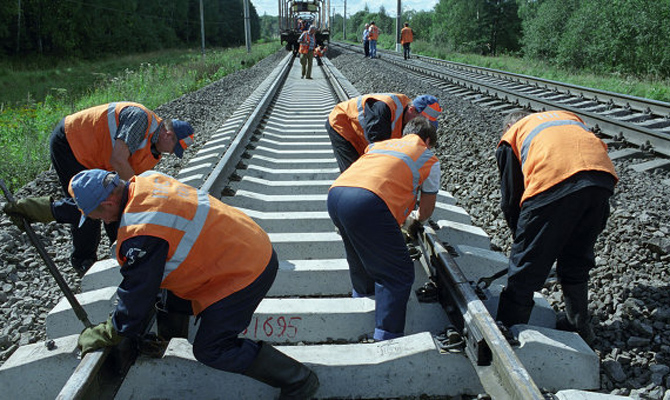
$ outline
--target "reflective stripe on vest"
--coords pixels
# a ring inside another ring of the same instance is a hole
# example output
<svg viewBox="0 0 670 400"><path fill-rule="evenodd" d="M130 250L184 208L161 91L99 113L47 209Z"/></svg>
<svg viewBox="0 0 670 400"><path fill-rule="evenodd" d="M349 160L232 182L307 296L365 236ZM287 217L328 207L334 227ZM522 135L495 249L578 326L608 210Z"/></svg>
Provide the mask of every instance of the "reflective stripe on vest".
<svg viewBox="0 0 670 400"><path fill-rule="evenodd" d="M115 137L118 130L118 116L116 108L119 103L113 102L108 105L107 117L112 149L115 145ZM137 150L143 149L149 142L148 137L148 133L155 132L159 125L159 123L149 110L145 110L149 116L148 128L142 141L138 147ZM118 110L119 114L122 108L128 107L128 103L121 103L123 107ZM137 105L131 104L132 107Z"/></svg>
<svg viewBox="0 0 670 400"><path fill-rule="evenodd" d="M337 178L331 187L353 187L366 189L374 193L383 200L398 223L402 224L410 212L415 206L418 193L422 184L428 177L434 165L439 162L437 158L425 144L421 138L415 134L410 134L400 139L394 139L382 141L370 145L367 152L363 155Z"/></svg>
<svg viewBox="0 0 670 400"><path fill-rule="evenodd" d="M558 120L556 121L550 121L539 125L532 130L523 141L520 151L521 162L522 170L528 155L528 151L534 138L543 131L544 131L548 128L562 126L576 125L587 131L590 129L583 123L578 121L562 120Z"/></svg>
<svg viewBox="0 0 670 400"><path fill-rule="evenodd" d="M201 191L197 191L198 203L195 214L192 220L188 220L173 214L157 211L152 211L132 213L124 213L119 224L120 228L132 225L146 224L148 223L178 230L184 233L174 253L170 259L166 264L163 276L164 280L172 271L176 270L187 257L193 245L198 238L206 220L210 208L209 197L207 193ZM154 171L148 171L139 176L146 177L155 174L159 174L168 177L170 176Z"/></svg>
<svg viewBox="0 0 670 400"><path fill-rule="evenodd" d="M357 97L337 104L329 115L328 120L331 127L351 144L356 150L359 155L363 154L369 144L364 131L363 125L365 121L365 111L368 100L380 101L387 105L391 113L391 121L389 121L392 129L389 133L389 138L397 139L402 137L402 119L405 107L412 102L407 96L397 93L382 93L378 94L369 94Z"/></svg>
<svg viewBox="0 0 670 400"><path fill-rule="evenodd" d="M376 96L389 96L395 105L395 112L392 108L391 111L394 115L393 120L391 123L391 132L395 131L396 125L400 117L404 113L400 112L397 112L397 110L403 110L404 108L401 101L395 94L391 93L380 93ZM358 117L359 124L362 126L364 125L364 109L365 105L363 102L363 96L359 96L357 99Z"/></svg>
<svg viewBox="0 0 670 400"><path fill-rule="evenodd" d="M215 199L207 194L166 175L153 171L148 171L129 180L128 187L128 200L124 208L118 232L117 260L125 268L133 268L133 261L120 252L124 242L136 237L149 236L165 240L169 245L160 287L172 291L175 295L190 301L196 315L212 304L250 285L265 269L272 255L272 245L267 234L246 214Z"/></svg>
<svg viewBox="0 0 670 400"><path fill-rule="evenodd" d="M570 112L558 110L532 114L518 121L509 128L502 137L499 144L504 143L509 144L519 162L523 176L524 190L520 200L520 206L526 200L551 188L579 172L586 171L599 171L608 173L618 180L614 167L607 153L607 147L604 142L595 136L578 116Z"/></svg>
<svg viewBox="0 0 670 400"><path fill-rule="evenodd" d="M367 154L382 154L395 157L403 161L409 168L412 174L412 192L417 193L421 182L420 179L420 169L429 159L435 155L428 148L423 152L415 162L408 154L396 151L385 149L375 149L373 146Z"/></svg>
<svg viewBox="0 0 670 400"><path fill-rule="evenodd" d="M67 116L65 120L65 132L67 140L77 161L88 169L98 168L110 171L114 169L109 161L116 142L115 136L118 132L119 126L119 114L125 107L136 107L142 109L147 114L147 127L140 145L131 155L128 161L137 174L150 169L158 163L160 156L156 159L151 152L151 138L160 125L161 121L154 113L138 103L128 102L115 102L92 107Z"/></svg>

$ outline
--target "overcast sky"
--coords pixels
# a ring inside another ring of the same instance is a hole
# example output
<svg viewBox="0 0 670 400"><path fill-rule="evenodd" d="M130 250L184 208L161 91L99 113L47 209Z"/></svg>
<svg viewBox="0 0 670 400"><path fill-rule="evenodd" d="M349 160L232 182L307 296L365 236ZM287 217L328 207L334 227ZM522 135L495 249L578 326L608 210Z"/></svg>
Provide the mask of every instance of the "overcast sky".
<svg viewBox="0 0 670 400"><path fill-rule="evenodd" d="M397 0L376 0L372 1L366 0L347 0L347 16L351 15L363 9L367 3L370 12L378 12L380 5L383 5L388 15L394 17L397 7ZM275 16L278 15L278 0L251 0L259 16L266 14ZM403 0L401 4L404 10L427 11L432 10L434 6L438 3L438 0ZM331 14L334 7L336 14L343 14L344 0L330 0Z"/></svg>

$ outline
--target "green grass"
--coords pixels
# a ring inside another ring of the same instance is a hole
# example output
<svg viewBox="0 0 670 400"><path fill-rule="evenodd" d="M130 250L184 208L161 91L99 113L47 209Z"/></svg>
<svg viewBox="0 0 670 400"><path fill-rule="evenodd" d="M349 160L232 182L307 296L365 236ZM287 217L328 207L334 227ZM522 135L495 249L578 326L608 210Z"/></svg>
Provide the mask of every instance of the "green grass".
<svg viewBox="0 0 670 400"><path fill-rule="evenodd" d="M251 66L282 48L277 41L253 44L251 53L247 53L246 47L208 50L203 58L199 50L172 50L92 61L59 61L49 65L48 60L28 60L24 65L4 63L0 65L0 86L5 89L0 100L0 146L3 150L3 156L0 160L0 176L12 190L22 186L50 166L48 138L55 124L64 116L87 107L119 100L139 102L151 109L187 93L197 90L231 73Z"/></svg>

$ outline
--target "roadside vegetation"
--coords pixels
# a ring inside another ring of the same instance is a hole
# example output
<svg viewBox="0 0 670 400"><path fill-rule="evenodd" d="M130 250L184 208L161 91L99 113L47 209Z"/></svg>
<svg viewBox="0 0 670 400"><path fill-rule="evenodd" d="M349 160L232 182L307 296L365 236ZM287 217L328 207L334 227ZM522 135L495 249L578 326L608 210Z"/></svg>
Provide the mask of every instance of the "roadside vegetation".
<svg viewBox="0 0 670 400"><path fill-rule="evenodd" d="M0 148L4 149L0 163L0 176L13 188L19 187L49 167L48 137L53 127L63 116L90 106L118 100L136 101L152 108L217 80L229 73L248 67L281 47L276 38L279 30L277 18L269 15L259 16L252 5L250 12L251 39L256 43L251 54L247 54L244 41L243 19L230 16L242 15L240 1L205 2L205 14L209 17L202 28L199 23L200 8L188 0L127 0L121 9L97 2L19 2L18 19L14 3L0 6L0 20L7 21L5 29L0 29L0 118ZM670 47L664 42L670 35L670 0L440 0L431 11L402 10L401 23L407 22L414 31L413 53L668 102L670 98ZM379 48L395 49L396 19L381 6L374 13L367 7L345 17L335 13L331 21L331 40L342 40L344 29L348 40L359 43L364 24L374 20L380 31ZM202 30L209 49L204 59L199 52ZM119 11L125 16L121 26L118 19Z"/></svg>
<svg viewBox="0 0 670 400"><path fill-rule="evenodd" d="M84 108L119 100L139 102L151 109L187 93L194 91L236 71L247 68L280 49L278 41L253 44L251 53L247 53L245 46L225 49L208 50L203 58L201 51L170 50L101 59L97 61L61 61L50 65L43 60L30 60L23 64L19 61L0 63L0 86L2 93L0 100L0 146L3 150L3 155L0 159L0 176L12 190L20 187L50 166L48 138L53 128L64 116Z"/></svg>

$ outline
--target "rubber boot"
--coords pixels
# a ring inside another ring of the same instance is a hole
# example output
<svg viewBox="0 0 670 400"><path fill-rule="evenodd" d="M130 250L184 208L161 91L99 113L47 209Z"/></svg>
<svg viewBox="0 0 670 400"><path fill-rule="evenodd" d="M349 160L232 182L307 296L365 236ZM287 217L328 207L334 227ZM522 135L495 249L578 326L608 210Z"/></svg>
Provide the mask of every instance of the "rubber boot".
<svg viewBox="0 0 670 400"><path fill-rule="evenodd" d="M507 328L517 324L524 324L528 323L534 304L532 300L530 304L522 304L516 303L505 289L503 289L500 295L496 316L496 320L501 322Z"/></svg>
<svg viewBox="0 0 670 400"><path fill-rule="evenodd" d="M268 344L261 343L260 350L256 358L244 374L245 375L274 387L281 388L279 400L304 400L311 399L316 392L319 386L319 381L317 375L310 369L303 364L281 352Z"/></svg>
<svg viewBox="0 0 670 400"><path fill-rule="evenodd" d="M556 327L557 329L561 330L577 332L587 344L591 345L595 339L595 335L592 328L590 316L588 310L588 282L574 284L561 284L564 298L565 308L565 314L558 317Z"/></svg>

